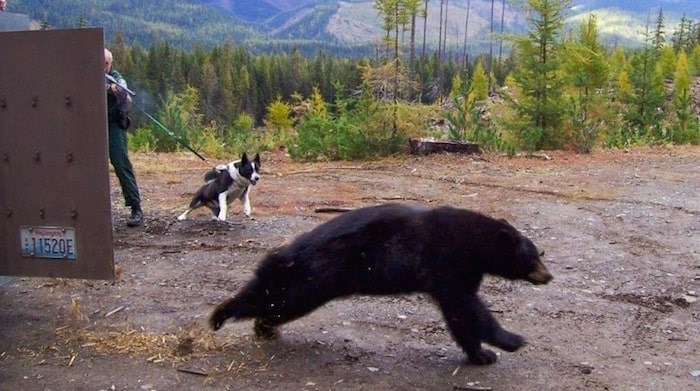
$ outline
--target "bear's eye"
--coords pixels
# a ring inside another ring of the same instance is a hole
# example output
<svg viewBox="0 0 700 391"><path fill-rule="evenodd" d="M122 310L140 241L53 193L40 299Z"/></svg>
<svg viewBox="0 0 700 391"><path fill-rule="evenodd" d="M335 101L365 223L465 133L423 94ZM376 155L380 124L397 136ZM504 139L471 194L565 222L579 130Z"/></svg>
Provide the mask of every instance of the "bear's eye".
<svg viewBox="0 0 700 391"><path fill-rule="evenodd" d="M544 257L545 253L545 252L543 249L539 254L540 257Z"/></svg>

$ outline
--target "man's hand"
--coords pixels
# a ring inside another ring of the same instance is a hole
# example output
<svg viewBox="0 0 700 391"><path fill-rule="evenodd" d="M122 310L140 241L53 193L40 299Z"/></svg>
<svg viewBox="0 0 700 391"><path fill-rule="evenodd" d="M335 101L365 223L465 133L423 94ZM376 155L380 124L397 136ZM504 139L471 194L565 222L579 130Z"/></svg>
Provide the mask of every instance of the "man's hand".
<svg viewBox="0 0 700 391"><path fill-rule="evenodd" d="M5 1L7 0L0 0L0 11L5 11L7 2Z"/></svg>

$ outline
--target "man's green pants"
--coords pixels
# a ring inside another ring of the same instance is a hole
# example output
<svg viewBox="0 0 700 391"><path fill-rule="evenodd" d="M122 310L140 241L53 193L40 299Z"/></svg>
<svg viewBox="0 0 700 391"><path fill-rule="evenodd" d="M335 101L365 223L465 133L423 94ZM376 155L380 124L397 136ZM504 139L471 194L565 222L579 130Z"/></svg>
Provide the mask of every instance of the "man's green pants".
<svg viewBox="0 0 700 391"><path fill-rule="evenodd" d="M140 207L141 200L132 165L129 159L126 131L119 127L117 123L111 122L108 124L109 134L109 158L120 183L126 207Z"/></svg>

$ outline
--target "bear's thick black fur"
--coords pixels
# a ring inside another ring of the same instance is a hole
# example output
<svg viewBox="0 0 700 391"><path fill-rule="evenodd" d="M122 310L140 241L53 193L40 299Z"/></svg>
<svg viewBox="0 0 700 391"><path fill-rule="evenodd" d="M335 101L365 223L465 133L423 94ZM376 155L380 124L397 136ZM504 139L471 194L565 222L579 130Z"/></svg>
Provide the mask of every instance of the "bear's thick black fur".
<svg viewBox="0 0 700 391"><path fill-rule="evenodd" d="M488 364L496 361L496 353L481 347L482 341L512 353L524 344L523 338L502 328L476 294L484 274L497 275L511 280L520 279L536 284L548 283L552 276L541 262L536 246L504 220L497 220L476 212L447 206L433 208L395 204L386 204L347 212L297 237L294 241L271 252L261 261L253 278L236 296L218 305L210 317L210 326L217 331L228 318L242 319L254 318L256 336L269 338L276 335L276 327L305 315L332 299L352 295L389 295L423 292L430 295L440 307L453 337L466 353L472 364Z"/></svg>

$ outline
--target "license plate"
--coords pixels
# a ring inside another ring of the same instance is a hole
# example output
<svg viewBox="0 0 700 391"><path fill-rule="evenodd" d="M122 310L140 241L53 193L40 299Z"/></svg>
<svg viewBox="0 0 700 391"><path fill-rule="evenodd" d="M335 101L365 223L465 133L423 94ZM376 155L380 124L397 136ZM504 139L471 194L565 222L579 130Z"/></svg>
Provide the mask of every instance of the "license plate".
<svg viewBox="0 0 700 391"><path fill-rule="evenodd" d="M70 227L20 227L20 237L22 256L26 257L60 259L68 259L73 260L77 258L77 247L75 229Z"/></svg>

